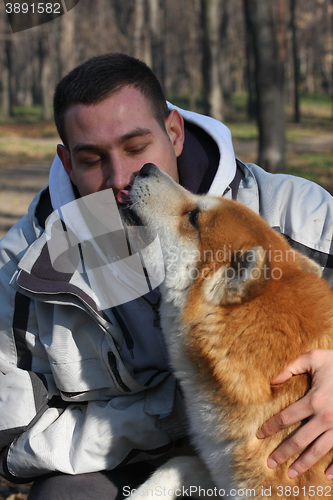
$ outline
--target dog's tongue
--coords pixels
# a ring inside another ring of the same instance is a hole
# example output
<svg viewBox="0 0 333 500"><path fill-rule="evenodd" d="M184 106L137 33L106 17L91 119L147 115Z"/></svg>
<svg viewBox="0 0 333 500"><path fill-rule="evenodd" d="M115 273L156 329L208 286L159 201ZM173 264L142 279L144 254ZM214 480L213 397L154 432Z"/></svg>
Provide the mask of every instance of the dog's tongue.
<svg viewBox="0 0 333 500"><path fill-rule="evenodd" d="M136 172L132 174L128 184L122 189L117 193L116 197L118 204L123 205L131 205L132 203L130 196L130 193L135 177L139 174Z"/></svg>
<svg viewBox="0 0 333 500"><path fill-rule="evenodd" d="M123 189L118 192L116 196L117 202L122 205L126 205L131 204L130 192L130 188L128 189Z"/></svg>

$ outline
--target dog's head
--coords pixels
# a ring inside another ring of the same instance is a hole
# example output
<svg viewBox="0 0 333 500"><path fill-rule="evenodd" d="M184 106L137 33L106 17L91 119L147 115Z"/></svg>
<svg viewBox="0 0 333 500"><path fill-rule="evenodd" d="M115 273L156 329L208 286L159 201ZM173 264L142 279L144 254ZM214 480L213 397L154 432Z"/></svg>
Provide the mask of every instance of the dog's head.
<svg viewBox="0 0 333 500"><path fill-rule="evenodd" d="M286 269L301 268L318 276L321 270L314 262L291 249L284 238L271 228L267 224L261 217L245 206L235 201L204 195L195 195L187 191L154 165L149 163L141 169L140 174L136 177L130 194L132 203L129 211L132 217L144 227L150 237L158 236L162 247L166 277L163 286L170 290L185 291L194 283L202 287L204 299L213 304L236 304L250 299L258 294L270 280L281 278Z"/></svg>

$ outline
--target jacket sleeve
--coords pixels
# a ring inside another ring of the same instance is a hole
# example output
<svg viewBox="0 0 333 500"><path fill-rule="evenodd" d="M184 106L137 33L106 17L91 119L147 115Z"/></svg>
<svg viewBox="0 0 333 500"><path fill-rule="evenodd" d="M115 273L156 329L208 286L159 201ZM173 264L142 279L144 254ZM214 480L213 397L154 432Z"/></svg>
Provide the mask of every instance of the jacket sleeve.
<svg viewBox="0 0 333 500"><path fill-rule="evenodd" d="M2 475L7 476L10 481L14 479L9 476L6 464L6 458L9 446L17 437L45 412L48 407L48 397L47 390L42 379L36 374L32 372L20 369L7 361L1 358L0 363L0 447L1 458L0 469Z"/></svg>
<svg viewBox="0 0 333 500"><path fill-rule="evenodd" d="M12 276L16 270L18 259L25 251L28 245L27 239L22 236L21 224L25 225L27 218L15 227L0 241L0 297L1 303L0 326L0 451L1 455L0 470L6 475L6 463L5 456L12 441L28 428L34 420L44 413L48 406L49 396L45 377L26 368L31 364L31 354L26 344L24 333L27 329L25 324L30 316L31 308L30 299L17 292L9 284Z"/></svg>
<svg viewBox="0 0 333 500"><path fill-rule="evenodd" d="M245 164L254 177L248 176L247 181L248 189L244 189L240 196L239 201L249 205L249 199L247 191L253 191L253 183L257 183L258 195L258 207L251 207L262 215L271 226L287 238L292 247L316 261L323 268L323 276L333 287L333 199L330 193L315 183L302 178L284 174L272 174L265 171L256 165L252 164Z"/></svg>
<svg viewBox="0 0 333 500"><path fill-rule="evenodd" d="M58 471L69 474L77 474L112 469L116 466L139 460L151 460L171 450L175 439L185 435L184 412L175 426L175 416L160 421L156 415L150 415L146 410L145 394L141 394L115 397L108 401L93 401L83 404L70 404L65 409L49 408L43 414L30 428L14 440L7 453L7 467L11 477L30 480L37 476L54 471ZM171 428L177 429L177 436L169 432ZM172 419L174 425L170 425Z"/></svg>

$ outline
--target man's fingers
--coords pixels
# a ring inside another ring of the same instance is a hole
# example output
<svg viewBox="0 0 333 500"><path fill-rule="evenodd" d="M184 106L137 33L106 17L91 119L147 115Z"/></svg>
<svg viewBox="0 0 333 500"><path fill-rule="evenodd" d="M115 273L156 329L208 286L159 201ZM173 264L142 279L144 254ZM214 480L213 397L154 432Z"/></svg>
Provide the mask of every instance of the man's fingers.
<svg viewBox="0 0 333 500"><path fill-rule="evenodd" d="M333 448L333 398L332 391L333 369L333 349L317 349L302 355L292 363L271 382L275 384L280 384L285 382L294 375L308 373L313 377L310 391L302 398L289 406L263 424L257 433L257 438L265 438L306 419L309 419L304 425L300 427L275 449L268 459L268 466L272 468L282 464L294 456L299 456L289 469L289 477L293 478L309 469L329 451ZM333 479L333 464L326 470L326 475L329 479Z"/></svg>
<svg viewBox="0 0 333 500"><path fill-rule="evenodd" d="M325 473L325 474L329 480L332 480L333 478L333 464L329 466Z"/></svg>
<svg viewBox="0 0 333 500"><path fill-rule="evenodd" d="M299 356L295 361L291 363L280 373L271 381L272 385L280 384L284 383L290 379L294 375L306 373L313 373L314 369L314 358L316 358L316 349Z"/></svg>
<svg viewBox="0 0 333 500"><path fill-rule="evenodd" d="M288 474L290 478L294 478L299 475L305 472L309 469L327 453L329 452L333 445L333 431L328 431L323 434L317 438L314 442L292 465L289 469ZM330 474L327 470L326 475Z"/></svg>
<svg viewBox="0 0 333 500"><path fill-rule="evenodd" d="M270 456L267 463L270 468L272 468L285 462L289 458L300 453L313 441L313 436L317 433L316 429L317 425L314 419L301 427L290 437L275 450ZM323 446L325 443L318 439L308 451L300 458L295 462L296 468L292 465L292 469L299 473L304 472L306 466L310 463L309 467L319 459L323 454L319 455ZM314 456L309 456L314 453ZM293 476L296 477L297 473Z"/></svg>
<svg viewBox="0 0 333 500"><path fill-rule="evenodd" d="M286 382L294 375L295 375L295 371L292 365L288 365L288 367L282 372L277 375L271 382L272 385L276 385L285 383Z"/></svg>
<svg viewBox="0 0 333 500"><path fill-rule="evenodd" d="M270 419L263 424L257 433L257 437L260 439L268 437L273 435L281 430L286 428L307 418L311 415L311 411L307 403L306 396L292 404Z"/></svg>

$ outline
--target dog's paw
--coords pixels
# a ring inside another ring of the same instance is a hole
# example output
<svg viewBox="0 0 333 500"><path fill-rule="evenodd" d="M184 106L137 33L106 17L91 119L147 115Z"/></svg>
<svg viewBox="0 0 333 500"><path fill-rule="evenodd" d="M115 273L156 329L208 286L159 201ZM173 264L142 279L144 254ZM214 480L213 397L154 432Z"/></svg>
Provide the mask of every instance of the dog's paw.
<svg viewBox="0 0 333 500"><path fill-rule="evenodd" d="M185 496L203 499L217 497L213 494L216 489L205 466L197 456L179 456L171 459L164 464L153 473L151 477L136 490L132 492L128 498L132 500L142 500L147 499L162 498L170 500L175 500Z"/></svg>

